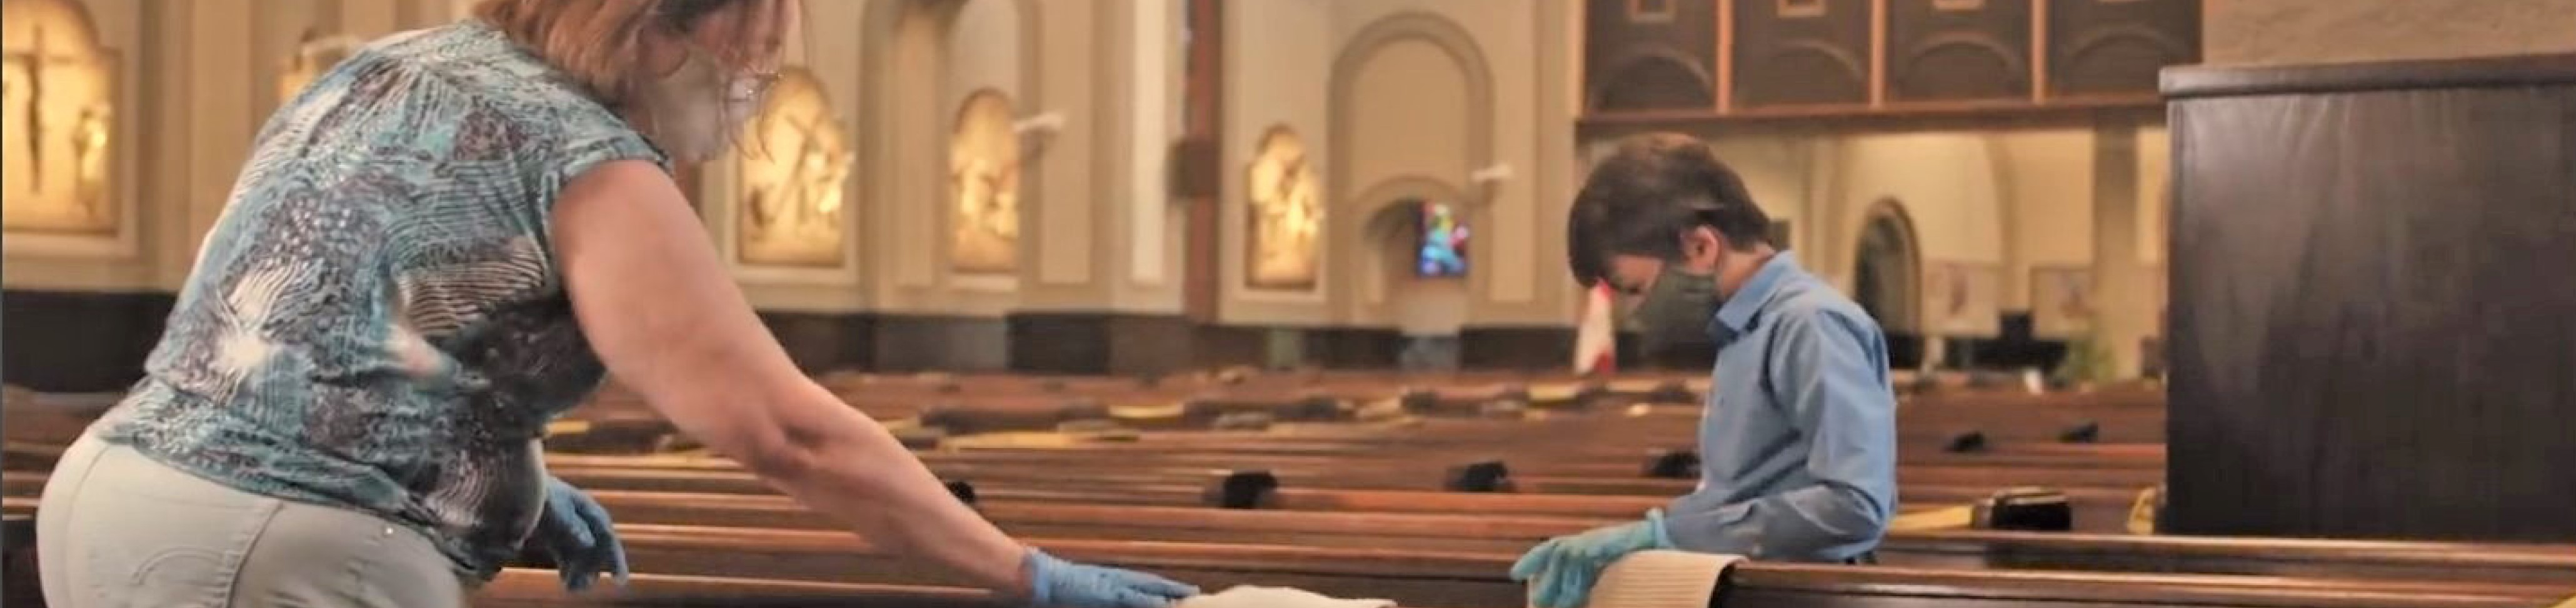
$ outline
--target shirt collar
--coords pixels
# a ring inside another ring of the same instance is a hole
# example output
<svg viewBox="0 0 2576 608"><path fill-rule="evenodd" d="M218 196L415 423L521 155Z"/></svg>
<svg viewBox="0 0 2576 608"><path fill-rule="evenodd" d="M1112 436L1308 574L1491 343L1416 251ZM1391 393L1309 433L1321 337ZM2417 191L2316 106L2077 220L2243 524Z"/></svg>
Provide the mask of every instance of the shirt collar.
<svg viewBox="0 0 2576 608"><path fill-rule="evenodd" d="M1715 314L1708 327L1712 336L1726 336L1739 335L1748 330L1755 317L1789 276L1802 270L1791 252L1780 251L1770 259L1733 294L1727 298Z"/></svg>

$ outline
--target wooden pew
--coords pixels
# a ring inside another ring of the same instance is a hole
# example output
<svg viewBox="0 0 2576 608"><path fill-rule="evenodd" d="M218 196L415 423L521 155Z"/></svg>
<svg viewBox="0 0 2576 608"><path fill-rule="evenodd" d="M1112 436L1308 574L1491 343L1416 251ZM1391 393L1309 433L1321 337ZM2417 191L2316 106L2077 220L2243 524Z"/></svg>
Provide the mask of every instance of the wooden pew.
<svg viewBox="0 0 2576 608"><path fill-rule="evenodd" d="M506 571L469 597L472 608L1021 608L976 590L912 585L889 585L650 574L635 574L626 589L606 589L576 594L563 591L554 571L512 568Z"/></svg>
<svg viewBox="0 0 2576 608"><path fill-rule="evenodd" d="M2203 577L1951 573L1881 569L1859 573L1839 568L1767 566L1741 569L1732 575L1722 605L1726 608L1868 608L1897 605L1926 608L2157 608L2497 608L2541 606L2545 602L2511 590L2465 589L2450 591L2364 585L2319 590L2317 581L2288 580L2270 586ZM1013 608L976 591L952 588L671 575L637 575L631 589L580 595L562 593L551 572L510 570L478 594L472 604L478 608Z"/></svg>
<svg viewBox="0 0 2576 608"><path fill-rule="evenodd" d="M2541 583L2564 585L2576 594L2576 546L2479 543L2227 538L1945 530L1892 533L1878 551L1882 565L1950 569L2084 570L2153 573L2240 574ZM1620 519L1480 514L1333 513L1007 502L982 502L978 510L1013 534L1047 538L1299 545L1318 547L1409 549L1514 556L1547 538L1625 521ZM840 526L782 497L605 491L594 493L622 522L834 530Z"/></svg>
<svg viewBox="0 0 2576 608"><path fill-rule="evenodd" d="M1884 565L1916 568L2122 571L2525 583L2563 586L2576 593L2576 546L2429 542L2350 541L2046 534L1963 530L1895 533L1878 552ZM1408 550L1513 556L1543 539L1616 521L1599 519L1453 514L1356 514L1010 503L985 503L980 508L987 517L1019 537L1090 540L1177 541L1214 544L1289 545L1323 548ZM840 527L783 497L673 494L606 491L594 493L623 523L834 531ZM23 515L33 499L11 499L11 515Z"/></svg>
<svg viewBox="0 0 2576 608"><path fill-rule="evenodd" d="M1970 572L1881 567L1757 564L1740 567L1727 606L1872 606L1889 599L1851 603L1869 597L1914 599L1907 606L1993 606L1992 600L2013 599L2043 605L2406 607L2539 606L2566 595L2565 585L2514 583L2393 581L2347 578L2027 572ZM1409 606L1519 606L1523 589L1502 577L1514 556L1389 549L1353 549L1196 543L1032 539L1033 544L1071 559L1154 570L1213 589L1242 584L1296 587L1340 597L1384 597ZM957 585L956 575L911 560L877 554L849 535L836 532L636 525L620 527L634 561L654 573L867 583Z"/></svg>

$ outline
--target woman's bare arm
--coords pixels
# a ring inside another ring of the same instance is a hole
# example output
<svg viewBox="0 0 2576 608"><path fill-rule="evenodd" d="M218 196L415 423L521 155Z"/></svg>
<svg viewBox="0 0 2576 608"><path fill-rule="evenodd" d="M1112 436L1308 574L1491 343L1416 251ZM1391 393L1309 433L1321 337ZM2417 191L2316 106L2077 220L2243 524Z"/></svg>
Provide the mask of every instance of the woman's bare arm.
<svg viewBox="0 0 2576 608"><path fill-rule="evenodd" d="M577 316L592 345L618 381L633 388L681 430L736 460L809 507L853 526L872 543L954 567L998 590L1016 593L1029 586L1020 567L1025 549L960 502L884 428L803 375L756 317L676 184L654 164L619 160L593 168L566 186L553 213L556 254Z"/></svg>

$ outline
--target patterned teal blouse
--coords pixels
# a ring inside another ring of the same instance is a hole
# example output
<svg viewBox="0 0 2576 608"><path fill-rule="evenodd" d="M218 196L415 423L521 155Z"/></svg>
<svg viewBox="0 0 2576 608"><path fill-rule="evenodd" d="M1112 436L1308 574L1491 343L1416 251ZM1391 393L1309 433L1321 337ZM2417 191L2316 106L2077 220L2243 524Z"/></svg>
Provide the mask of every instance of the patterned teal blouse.
<svg viewBox="0 0 2576 608"><path fill-rule="evenodd" d="M564 184L595 165L623 158L667 162L642 136L543 62L488 26L469 21L377 40L319 78L267 122L146 366L146 378L94 429L103 439L240 490L292 501L354 509L414 528L435 541L463 573L488 580L515 553L542 505L543 465L534 441L548 420L586 398L605 375L568 306L551 238L550 210Z"/></svg>

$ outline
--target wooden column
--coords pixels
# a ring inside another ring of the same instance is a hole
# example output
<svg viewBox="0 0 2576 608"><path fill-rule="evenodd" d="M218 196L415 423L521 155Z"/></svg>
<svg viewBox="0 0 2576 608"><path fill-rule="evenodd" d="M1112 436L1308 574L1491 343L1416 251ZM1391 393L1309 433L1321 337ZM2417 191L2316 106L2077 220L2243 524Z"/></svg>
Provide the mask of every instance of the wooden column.
<svg viewBox="0 0 2576 608"><path fill-rule="evenodd" d="M2137 121L2107 116L2096 123L2094 131L2092 224L2093 228L2093 301L2097 303L2093 334L2096 341L2111 355L2110 360L2119 377L2130 378L2137 376L2139 343L2151 330L2145 281L2162 279L2147 277L2138 252L2140 191Z"/></svg>
<svg viewBox="0 0 2576 608"><path fill-rule="evenodd" d="M2175 177L2171 294L2170 533L2576 542L2576 348L2576 285L2567 268L2576 258L2576 54L2557 55L2266 68L2198 68L2166 71Z"/></svg>
<svg viewBox="0 0 2576 608"><path fill-rule="evenodd" d="M1223 151L1224 28L1223 3L1216 0L1188 0L1184 17L1192 34L1186 45L1183 145L1176 149L1172 161L1182 176L1177 179L1188 191L1180 192L1186 206L1184 245L1184 312L1192 320L1205 325L1217 321L1223 274L1219 265L1222 231L1219 202Z"/></svg>

